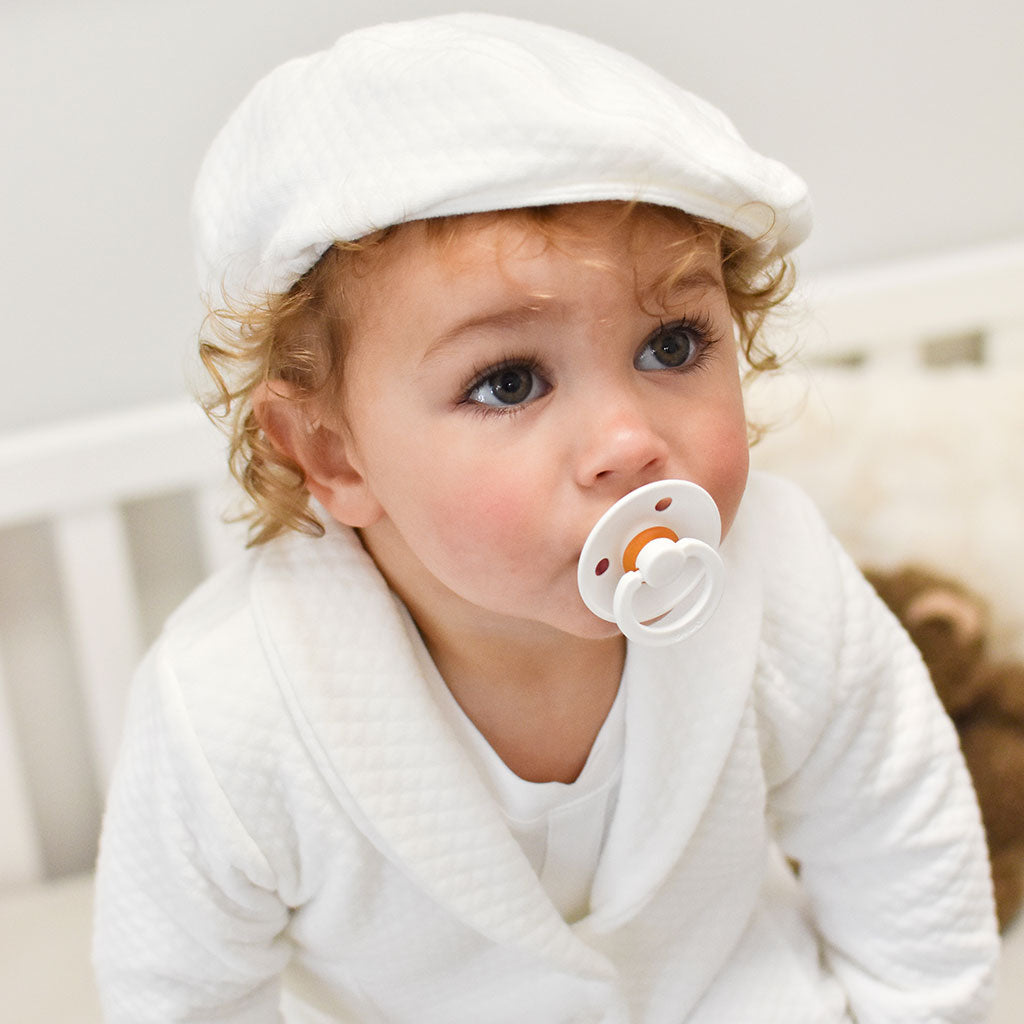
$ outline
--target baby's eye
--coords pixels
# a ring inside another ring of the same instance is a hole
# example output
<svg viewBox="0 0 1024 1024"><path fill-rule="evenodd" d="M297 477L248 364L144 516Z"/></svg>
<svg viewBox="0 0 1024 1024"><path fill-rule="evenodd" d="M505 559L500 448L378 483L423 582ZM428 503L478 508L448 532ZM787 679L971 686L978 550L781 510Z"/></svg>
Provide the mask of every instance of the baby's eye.
<svg viewBox="0 0 1024 1024"><path fill-rule="evenodd" d="M707 347L707 343L701 331L684 323L676 323L662 326L646 341L634 361L635 368L642 371L652 371L682 368L694 362Z"/></svg>
<svg viewBox="0 0 1024 1024"><path fill-rule="evenodd" d="M518 406L541 397L547 393L548 385L529 364L508 364L489 371L470 387L467 395L468 401L493 408L507 408Z"/></svg>

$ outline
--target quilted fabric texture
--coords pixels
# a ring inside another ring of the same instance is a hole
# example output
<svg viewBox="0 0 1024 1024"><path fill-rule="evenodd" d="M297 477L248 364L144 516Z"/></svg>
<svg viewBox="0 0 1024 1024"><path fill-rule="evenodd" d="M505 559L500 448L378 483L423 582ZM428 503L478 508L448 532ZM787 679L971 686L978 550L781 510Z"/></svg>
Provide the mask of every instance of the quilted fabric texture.
<svg viewBox="0 0 1024 1024"><path fill-rule="evenodd" d="M420 673L416 634L354 536L338 529L323 539L284 536L201 589L174 617L137 679L124 753L115 774L98 871L96 961L109 1024L202 1020L254 1024L390 1021L423 1024L501 1024L511 1019L600 1024L720 1024L724 1021L902 1024L984 1023L998 943L979 818L954 734L908 641L797 491L755 474L722 552L730 582L718 614L694 640L667 649L629 649L637 684L629 693L621 797L593 887L591 913L571 928L560 918L436 706ZM799 886L775 842L801 865Z"/></svg>
<svg viewBox="0 0 1024 1024"><path fill-rule="evenodd" d="M626 55L568 32L515 19L481 14L460 14L363 29L342 37L332 49L283 64L256 85L216 138L202 166L195 189L192 216L201 286L214 303L225 293L238 300L286 291L335 240L354 240L376 229L411 219L555 203L607 199L650 201L706 217L763 241L764 251L782 254L800 243L811 227L806 185L785 167L750 150L723 113Z"/></svg>

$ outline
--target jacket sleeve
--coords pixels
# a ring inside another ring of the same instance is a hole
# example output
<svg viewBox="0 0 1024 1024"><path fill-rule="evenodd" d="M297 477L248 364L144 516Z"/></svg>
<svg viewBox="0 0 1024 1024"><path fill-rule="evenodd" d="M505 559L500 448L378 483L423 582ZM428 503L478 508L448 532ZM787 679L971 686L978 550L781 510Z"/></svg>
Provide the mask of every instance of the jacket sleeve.
<svg viewBox="0 0 1024 1024"><path fill-rule="evenodd" d="M94 961L107 1024L166 1024L188 1021L276 1024L280 1019L277 980L289 955L282 934L289 912L276 895L270 867L232 810L201 749L172 671L155 655L150 655L137 676L123 745L109 796L97 873Z"/></svg>
<svg viewBox="0 0 1024 1024"><path fill-rule="evenodd" d="M998 947L986 847L975 798L952 725L938 701L921 659L899 624L813 514L806 512L793 522L808 549L818 552L787 581L798 595L784 611L786 625L776 627L777 649L769 651L758 696L770 812L782 852L796 861L831 970L844 986L858 1024L986 1022Z"/></svg>

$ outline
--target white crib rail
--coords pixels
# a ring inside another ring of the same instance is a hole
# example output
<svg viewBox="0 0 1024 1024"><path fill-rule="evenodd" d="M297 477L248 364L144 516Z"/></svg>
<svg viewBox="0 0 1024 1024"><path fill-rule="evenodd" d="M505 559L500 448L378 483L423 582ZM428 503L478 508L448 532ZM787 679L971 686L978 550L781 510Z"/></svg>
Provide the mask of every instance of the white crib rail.
<svg viewBox="0 0 1024 1024"><path fill-rule="evenodd" d="M963 359L996 366L1024 366L1024 239L1013 240L942 255L823 275L805 282L796 295L796 308L804 310L804 317L796 326L802 351L811 362L885 366L933 365ZM793 325L785 322L780 329L791 330Z"/></svg>
<svg viewBox="0 0 1024 1024"><path fill-rule="evenodd" d="M128 502L174 492L187 492L193 496L197 527L201 536L205 570L213 569L241 545L237 532L226 528L215 513L223 504L224 467L221 438L193 404L183 401L27 432L0 440L0 529L28 523L46 523L51 531L66 617L66 632L74 652L85 723L98 792L105 790L119 736L127 686L143 646L133 555L126 535L125 508ZM0 684L0 812L6 833L0 864L0 885L38 879L45 873L45 857L34 830L32 787L21 766L24 759L15 714L4 687Z"/></svg>

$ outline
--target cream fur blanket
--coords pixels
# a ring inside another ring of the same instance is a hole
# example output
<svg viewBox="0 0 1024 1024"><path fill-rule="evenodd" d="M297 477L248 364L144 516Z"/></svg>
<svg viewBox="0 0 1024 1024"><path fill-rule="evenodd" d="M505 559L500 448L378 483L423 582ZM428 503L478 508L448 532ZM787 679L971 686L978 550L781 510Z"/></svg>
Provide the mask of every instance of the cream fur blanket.
<svg viewBox="0 0 1024 1024"><path fill-rule="evenodd" d="M756 381L747 397L752 418L777 425L752 451L753 464L795 479L815 498L836 533L861 566L886 568L913 561L955 576L987 598L992 608L992 650L997 656L1024 658L1024 370L963 367L930 370L880 368L855 371L835 368L804 369L796 365L775 378Z"/></svg>

